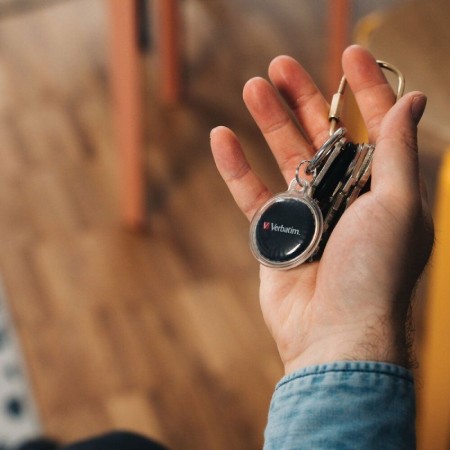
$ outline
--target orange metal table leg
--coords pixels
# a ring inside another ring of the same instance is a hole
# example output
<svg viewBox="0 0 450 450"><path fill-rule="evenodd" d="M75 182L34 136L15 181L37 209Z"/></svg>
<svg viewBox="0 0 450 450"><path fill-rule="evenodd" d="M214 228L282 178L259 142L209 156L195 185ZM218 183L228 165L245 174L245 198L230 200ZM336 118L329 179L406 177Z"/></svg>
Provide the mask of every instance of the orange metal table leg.
<svg viewBox="0 0 450 450"><path fill-rule="evenodd" d="M175 103L179 100L181 88L180 65L180 48L179 35L180 21L178 4L178 0L160 0L158 3L158 15L160 30L159 42L160 50L160 55L162 90L162 99L164 103L169 104Z"/></svg>
<svg viewBox="0 0 450 450"><path fill-rule="evenodd" d="M328 5L328 60L327 95L330 96L335 93L338 87L340 79L342 75L341 58L343 51L349 43L350 23L350 16L351 0L329 0Z"/></svg>
<svg viewBox="0 0 450 450"><path fill-rule="evenodd" d="M109 0L110 18L111 79L114 101L113 111L114 117L114 127L117 142L120 152L120 169L121 213L123 222L127 228L136 229L144 225L145 215L145 203L144 199L145 191L143 155L143 117L141 56L138 48L137 31L137 0Z"/></svg>

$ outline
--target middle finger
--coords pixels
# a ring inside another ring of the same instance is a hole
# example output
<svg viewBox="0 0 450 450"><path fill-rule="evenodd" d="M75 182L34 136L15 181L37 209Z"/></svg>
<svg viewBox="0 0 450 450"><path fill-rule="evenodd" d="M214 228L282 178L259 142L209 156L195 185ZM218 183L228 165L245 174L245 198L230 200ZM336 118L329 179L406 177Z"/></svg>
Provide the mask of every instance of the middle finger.
<svg viewBox="0 0 450 450"><path fill-rule="evenodd" d="M290 116L279 97L276 91L269 82L261 78L257 77L248 81L244 87L243 94L244 101L249 111L260 129L270 148L275 158L286 181L289 182L293 177L297 166L301 160L308 159L313 155L314 151Z"/></svg>
<svg viewBox="0 0 450 450"><path fill-rule="evenodd" d="M329 131L330 127L328 118L329 110L329 105L310 76L300 64L293 58L286 56L279 56L272 61L269 67L269 76L271 80L288 104L304 131L315 148L318 150L329 137Z"/></svg>

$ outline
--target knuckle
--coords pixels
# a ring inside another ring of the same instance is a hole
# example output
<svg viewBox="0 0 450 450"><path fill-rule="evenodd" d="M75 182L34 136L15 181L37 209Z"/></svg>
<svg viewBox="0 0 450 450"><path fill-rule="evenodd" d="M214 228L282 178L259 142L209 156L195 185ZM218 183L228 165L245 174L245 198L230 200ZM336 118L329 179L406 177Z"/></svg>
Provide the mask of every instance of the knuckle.
<svg viewBox="0 0 450 450"><path fill-rule="evenodd" d="M265 188L261 188L255 195L250 202L242 204L241 209L245 216L251 219L255 213L255 212L269 197L269 192Z"/></svg>
<svg viewBox="0 0 450 450"><path fill-rule="evenodd" d="M249 164L245 161L239 166L234 169L228 176L225 180L227 183L231 183L238 182L244 178L249 173L251 169Z"/></svg>
<svg viewBox="0 0 450 450"><path fill-rule="evenodd" d="M281 119L264 127L261 131L265 134L272 134L278 131L290 123L290 119L287 115Z"/></svg>

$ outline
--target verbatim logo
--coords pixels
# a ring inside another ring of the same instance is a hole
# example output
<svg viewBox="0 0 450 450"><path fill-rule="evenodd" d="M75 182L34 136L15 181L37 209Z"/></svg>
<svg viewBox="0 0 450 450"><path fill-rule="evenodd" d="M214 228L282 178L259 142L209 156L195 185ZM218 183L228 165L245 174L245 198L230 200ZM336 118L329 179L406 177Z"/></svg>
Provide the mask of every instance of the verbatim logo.
<svg viewBox="0 0 450 450"><path fill-rule="evenodd" d="M269 222L263 222L263 229L267 231L271 231L295 235L301 235L301 231L297 229L292 227L285 227L284 225L280 225Z"/></svg>

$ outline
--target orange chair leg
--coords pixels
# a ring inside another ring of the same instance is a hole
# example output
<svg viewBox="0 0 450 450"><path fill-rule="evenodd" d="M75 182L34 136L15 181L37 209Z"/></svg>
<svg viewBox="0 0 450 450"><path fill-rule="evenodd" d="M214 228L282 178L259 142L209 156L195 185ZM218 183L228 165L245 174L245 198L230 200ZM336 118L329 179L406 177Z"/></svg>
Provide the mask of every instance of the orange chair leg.
<svg viewBox="0 0 450 450"><path fill-rule="evenodd" d="M180 45L179 32L180 24L178 0L159 0L158 5L158 10L160 25L160 33L159 40L161 65L162 97L163 102L167 104L172 104L179 101L181 89L180 62Z"/></svg>
<svg viewBox="0 0 450 450"><path fill-rule="evenodd" d="M337 90L342 73L341 58L343 52L349 42L351 4L351 0L329 0L328 5L328 60L327 95L331 97Z"/></svg>
<svg viewBox="0 0 450 450"><path fill-rule="evenodd" d="M141 57L138 46L137 33L137 0L109 0L110 14L111 79L114 105L113 109L116 137L120 153L120 170L121 214L125 226L130 229L136 229L144 225L145 215L145 188L143 156L143 118Z"/></svg>

